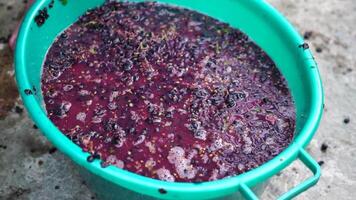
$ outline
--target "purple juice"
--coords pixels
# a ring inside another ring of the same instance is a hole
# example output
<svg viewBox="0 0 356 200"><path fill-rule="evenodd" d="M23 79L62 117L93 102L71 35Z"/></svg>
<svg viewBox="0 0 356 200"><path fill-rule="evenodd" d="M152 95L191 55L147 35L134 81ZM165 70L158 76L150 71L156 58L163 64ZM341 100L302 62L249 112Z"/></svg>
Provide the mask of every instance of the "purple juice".
<svg viewBox="0 0 356 200"><path fill-rule="evenodd" d="M42 88L45 103L49 118L70 139L91 155L87 160L101 159L103 167L113 165L141 175L166 181L187 182L196 182L209 181L240 174L257 167L276 156L292 142L295 126L295 109L291 96L284 79L269 56L242 32L212 18L186 9L154 3L127 3L109 2L100 7L88 11L58 37L49 50L43 67Z"/></svg>

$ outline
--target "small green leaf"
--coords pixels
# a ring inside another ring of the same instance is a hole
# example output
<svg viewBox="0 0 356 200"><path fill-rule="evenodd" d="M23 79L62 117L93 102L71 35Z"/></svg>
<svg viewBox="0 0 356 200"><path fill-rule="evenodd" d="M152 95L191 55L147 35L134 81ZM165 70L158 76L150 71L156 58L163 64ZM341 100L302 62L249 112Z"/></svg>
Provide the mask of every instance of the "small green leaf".
<svg viewBox="0 0 356 200"><path fill-rule="evenodd" d="M68 0L59 0L62 5L66 5L68 2Z"/></svg>

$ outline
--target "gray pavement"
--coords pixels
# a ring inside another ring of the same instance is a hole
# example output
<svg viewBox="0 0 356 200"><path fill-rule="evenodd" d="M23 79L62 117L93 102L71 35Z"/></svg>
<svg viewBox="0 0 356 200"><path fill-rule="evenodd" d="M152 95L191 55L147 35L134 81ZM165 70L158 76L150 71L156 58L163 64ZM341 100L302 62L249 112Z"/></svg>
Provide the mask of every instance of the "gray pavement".
<svg viewBox="0 0 356 200"><path fill-rule="evenodd" d="M356 193L356 0L267 0L284 14L302 35L310 31L308 42L319 65L325 91L325 112L319 129L308 150L314 158L322 163L322 177L317 185L295 199L330 200L338 199L343 200L355 199ZM95 198L79 175L77 170L71 161L55 149L40 133L33 125L17 96L13 79L12 58L11 52L4 42L15 27L23 11L24 6L23 1L7 0L0 0L0 200L45 200L49 199L72 200L76 199L87 200ZM276 176L272 178L261 199L273 199L309 176L310 172L299 162L296 162ZM328 146L325 152L320 151L323 143Z"/></svg>

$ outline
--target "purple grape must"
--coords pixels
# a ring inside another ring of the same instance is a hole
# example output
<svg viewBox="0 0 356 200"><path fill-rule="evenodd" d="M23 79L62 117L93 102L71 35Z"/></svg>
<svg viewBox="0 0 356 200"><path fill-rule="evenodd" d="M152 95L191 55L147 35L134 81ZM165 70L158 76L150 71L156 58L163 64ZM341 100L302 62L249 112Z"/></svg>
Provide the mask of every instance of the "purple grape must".
<svg viewBox="0 0 356 200"><path fill-rule="evenodd" d="M295 126L295 109L291 96L284 79L269 56L242 32L212 18L186 9L155 3L131 3L107 2L102 6L88 11L76 22L59 35L49 50L43 67L42 88L45 103L49 118L70 139L91 155L87 160L101 159L103 167L113 165L138 174L166 181L187 182L210 181L240 174L257 167L274 157L287 147L293 138Z"/></svg>

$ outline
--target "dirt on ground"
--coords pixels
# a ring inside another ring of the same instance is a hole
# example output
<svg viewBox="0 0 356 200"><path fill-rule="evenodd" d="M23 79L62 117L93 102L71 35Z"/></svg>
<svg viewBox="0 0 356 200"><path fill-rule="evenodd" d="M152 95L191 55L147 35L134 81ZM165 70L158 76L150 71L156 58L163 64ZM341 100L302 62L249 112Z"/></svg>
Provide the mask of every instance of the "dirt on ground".
<svg viewBox="0 0 356 200"><path fill-rule="evenodd" d="M353 200L356 195L356 65L356 0L267 0L285 15L309 44L319 66L325 93L325 108L320 127L307 150L319 163L322 169L322 176L318 184L296 198L302 200L306 199L315 200ZM75 165L65 156L54 148L33 124L18 100L18 95L13 76L12 54L6 43L9 36L16 26L24 7L24 1L14 0L0 0L0 161L0 199L36 200L57 199L73 200L78 199L87 200L96 199L81 178ZM261 199L273 199L312 175L301 162L295 162L270 180Z"/></svg>
<svg viewBox="0 0 356 200"><path fill-rule="evenodd" d="M16 101L17 101L19 95L18 92L14 78L13 69L13 55L9 47L5 45L4 49L0 50L0 87L0 120L5 118L7 115L7 113L13 109ZM18 107L17 109L23 109L19 107Z"/></svg>
<svg viewBox="0 0 356 200"><path fill-rule="evenodd" d="M16 87L16 83L14 79L13 60L13 53L9 47L8 42L13 31L16 27L24 12L24 8L25 2L20 1L16 3L5 1L0 1L0 120L5 118L7 116L8 112L14 109L21 112L22 108L18 107L15 109L14 107L16 104L19 96L18 91Z"/></svg>

